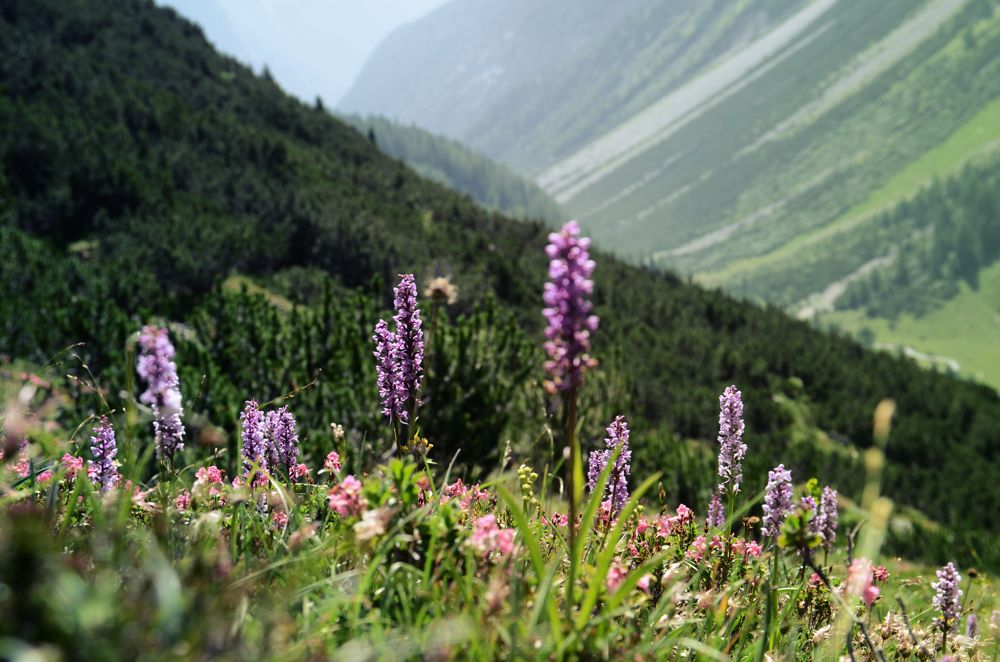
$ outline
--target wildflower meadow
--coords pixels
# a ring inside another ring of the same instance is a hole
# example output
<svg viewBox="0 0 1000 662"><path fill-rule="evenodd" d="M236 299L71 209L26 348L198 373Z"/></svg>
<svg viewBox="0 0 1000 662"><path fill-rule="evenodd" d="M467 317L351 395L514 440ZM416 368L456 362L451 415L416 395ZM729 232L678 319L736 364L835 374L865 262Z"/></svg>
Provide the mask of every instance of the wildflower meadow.
<svg viewBox="0 0 1000 662"><path fill-rule="evenodd" d="M705 512L668 500L662 474L633 471L631 450L644 444L644 429L632 427L627 410L606 421L604 438L585 438L580 421L591 414L580 390L599 363L590 339L602 329L593 307L595 262L576 222L548 236L548 281L539 286L546 361L525 369L544 371L545 429L535 430L539 447L523 458L509 446L476 481L460 474L455 449L441 449L423 425L439 407L467 407L472 427L489 416L458 390L453 403L424 397L425 374L438 349L439 313L457 294L445 277L433 281L421 301L414 274L400 275L391 315L364 332L381 406L377 437L362 439L332 419L328 431L301 430L294 410L311 383L289 393L246 392L241 409L216 425L187 415L204 392L200 384L180 381L178 367L188 358L175 347L170 326L150 323L139 327L120 357L130 367L122 384L76 383L76 397L100 404L69 428L50 425L54 411L74 411L71 392L56 398L42 376L27 372L6 381L16 384L6 407L0 511L0 609L5 623L0 656L25 659L208 658L235 659L649 659L782 660L997 659L1000 616L988 576L952 563L932 569L881 554L895 504L880 492L884 445L894 418L894 404L884 400L873 413L874 445L864 452L862 489L854 500L821 476L796 475L783 457L768 457L767 483L745 481L742 464L758 450L744 412L758 405L733 384L719 394L716 475ZM208 443L229 420L239 432L229 443ZM258 357L247 353L239 360L251 369Z"/></svg>

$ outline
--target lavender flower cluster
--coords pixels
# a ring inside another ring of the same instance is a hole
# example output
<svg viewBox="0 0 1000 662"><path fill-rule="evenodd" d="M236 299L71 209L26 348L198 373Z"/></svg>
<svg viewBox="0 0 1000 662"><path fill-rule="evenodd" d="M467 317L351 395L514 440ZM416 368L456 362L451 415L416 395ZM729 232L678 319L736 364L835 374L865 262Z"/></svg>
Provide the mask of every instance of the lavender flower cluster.
<svg viewBox="0 0 1000 662"><path fill-rule="evenodd" d="M719 399L720 405L718 442L720 446L718 456L718 475L721 481L717 488L721 492L731 489L733 494L739 493L742 479L742 463L748 447L742 440L744 430L742 394L735 385L727 387Z"/></svg>
<svg viewBox="0 0 1000 662"><path fill-rule="evenodd" d="M264 481L266 472L276 470L282 467L290 474L296 465L298 457L298 440L295 418L286 406L264 414L255 400L248 400L240 417L242 428L242 452L244 477L249 476L255 464L258 468L258 480Z"/></svg>
<svg viewBox="0 0 1000 662"><path fill-rule="evenodd" d="M949 629L951 625L960 616L962 591L960 587L961 577L953 563L950 562L936 572L937 582L932 583L932 588L936 591L933 601L933 606L941 612L945 629Z"/></svg>
<svg viewBox="0 0 1000 662"><path fill-rule="evenodd" d="M176 453L183 449L184 430L181 418L183 414L177 369L173 359L175 351L165 328L148 325L143 327L139 335L140 355L137 362L137 373L146 382L147 388L140 396L140 401L151 406L154 416L154 429L157 457L161 460L171 460Z"/></svg>
<svg viewBox="0 0 1000 662"><path fill-rule="evenodd" d="M99 488L102 493L118 484L120 478L115 461L117 450L116 437L112 426L107 416L102 416L98 424L93 430L93 434L91 438L91 452L93 460L88 468L88 475Z"/></svg>
<svg viewBox="0 0 1000 662"><path fill-rule="evenodd" d="M584 372L597 363L588 354L590 347L590 333L597 329L599 321L597 316L591 314L593 285L591 277L596 264L589 257L590 239L579 237L580 229L576 221L569 221L559 232L550 234L546 252L550 259L549 280L545 285L543 314L547 323L544 348L549 357L545 367L550 376L545 387L551 392L571 390L579 386Z"/></svg>
<svg viewBox="0 0 1000 662"><path fill-rule="evenodd" d="M592 494L600 477L615 450L621 445L621 450L612 469L606 489L610 496L612 512L617 515L623 509L629 498L628 484L628 476L630 472L631 450L629 446L629 436L630 432L624 416L618 415L607 429L608 436L605 440L606 449L593 451L589 454L588 463L588 487Z"/></svg>
<svg viewBox="0 0 1000 662"><path fill-rule="evenodd" d="M399 285L394 289L395 331L390 331L388 324L382 319L376 325L374 333L377 383L385 417L405 423L409 422L410 410L420 404L417 396L423 380L424 343L420 313L417 304L417 293L414 275L402 275Z"/></svg>
<svg viewBox="0 0 1000 662"><path fill-rule="evenodd" d="M779 534L786 515L792 510L792 480L791 471L784 468L783 464L780 464L768 473L768 480L763 508L764 514L762 532L767 537L777 538Z"/></svg>
<svg viewBox="0 0 1000 662"><path fill-rule="evenodd" d="M838 509L838 492L828 486L823 489L817 511L812 522L812 531L820 535L823 539L825 549L831 550L836 538L839 514Z"/></svg>

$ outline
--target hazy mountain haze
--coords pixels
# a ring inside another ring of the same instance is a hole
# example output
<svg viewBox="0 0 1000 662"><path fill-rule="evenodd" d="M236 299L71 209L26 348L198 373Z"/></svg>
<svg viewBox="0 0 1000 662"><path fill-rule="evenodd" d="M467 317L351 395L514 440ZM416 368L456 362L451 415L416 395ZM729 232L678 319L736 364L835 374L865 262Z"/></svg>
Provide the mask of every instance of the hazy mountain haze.
<svg viewBox="0 0 1000 662"><path fill-rule="evenodd" d="M350 86L363 65L380 41L397 27L420 18L446 0L158 0L158 4L171 7L202 26L208 39L220 50L254 66L257 70L266 65L274 77L286 90L307 101L320 96L327 105L334 106Z"/></svg>

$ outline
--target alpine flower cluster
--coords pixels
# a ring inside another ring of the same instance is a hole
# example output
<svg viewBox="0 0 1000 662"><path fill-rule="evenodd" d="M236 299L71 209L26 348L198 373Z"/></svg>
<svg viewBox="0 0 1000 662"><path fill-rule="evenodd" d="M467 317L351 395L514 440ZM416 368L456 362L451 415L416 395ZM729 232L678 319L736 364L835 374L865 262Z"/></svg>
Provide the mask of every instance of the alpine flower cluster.
<svg viewBox="0 0 1000 662"><path fill-rule="evenodd" d="M414 276L410 274L401 275L400 284L394 289L395 331L391 331L385 320L379 320L374 331L375 352L378 390L383 406L383 414L392 420L408 423L411 411L420 404L418 394L423 378L424 341L420 313L417 303L417 292Z"/></svg>
<svg viewBox="0 0 1000 662"><path fill-rule="evenodd" d="M137 361L137 373L145 381L147 388L140 396L140 401L150 406L153 412L155 440L157 457L162 461L171 460L176 453L183 449L184 430L181 418L183 414L182 403L176 366L174 361L175 349L169 339L167 329L148 325L143 327L139 335L140 356Z"/></svg>
<svg viewBox="0 0 1000 662"><path fill-rule="evenodd" d="M298 439L294 417L286 406L264 414L255 400L248 400L240 417L242 428L242 462L244 479L253 473L255 485L267 483L267 472L277 470L283 466L289 477L300 473L296 464L298 453Z"/></svg>
<svg viewBox="0 0 1000 662"><path fill-rule="evenodd" d="M601 474L605 469L615 450L620 446L621 450L616 460L606 487L606 491L611 503L612 512L616 515L621 512L629 498L628 482L631 466L631 450L629 446L629 429L624 416L618 415L607 429L608 436L605 440L606 449L592 451L589 456L588 463L588 489L593 492Z"/></svg>
<svg viewBox="0 0 1000 662"><path fill-rule="evenodd" d="M544 316L547 322L544 348L549 358L544 365L550 377L545 386L551 392L572 390L579 386L584 372L597 364L589 355L590 334L597 329L599 321L596 315L591 314L593 285L591 278L596 263L589 257L590 238L580 238L580 226L574 221L569 221L560 231L549 234L546 252L550 259L549 280L544 287Z"/></svg>

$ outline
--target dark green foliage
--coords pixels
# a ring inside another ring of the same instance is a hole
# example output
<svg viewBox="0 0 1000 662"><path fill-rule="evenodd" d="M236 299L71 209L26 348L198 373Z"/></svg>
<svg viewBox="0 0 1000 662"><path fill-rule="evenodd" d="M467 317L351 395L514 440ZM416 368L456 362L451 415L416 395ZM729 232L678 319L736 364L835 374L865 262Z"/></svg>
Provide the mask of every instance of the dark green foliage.
<svg viewBox="0 0 1000 662"><path fill-rule="evenodd" d="M564 215L556 202L534 183L475 151L454 140L428 132L414 125L401 124L379 116L363 117L350 115L342 118L365 134L382 151L401 160L422 175L472 197L477 202L487 208L513 217L539 219L554 223L564 220Z"/></svg>
<svg viewBox="0 0 1000 662"><path fill-rule="evenodd" d="M894 248L895 259L892 264L852 283L837 303L839 309L863 308L869 315L894 318L904 313L921 315L958 293L960 282L976 289L980 271L1000 259L1000 159L993 157L983 163L966 166L961 173L942 181L937 181L929 188L880 217L878 221L878 236ZM895 236L896 243L889 243L888 238Z"/></svg>
<svg viewBox="0 0 1000 662"><path fill-rule="evenodd" d="M80 361L58 354L65 370L85 380L92 371L116 408L132 371L125 359L137 328L156 317L173 321L195 459L204 418L226 426L227 462L235 461L238 410L247 397L266 401L295 392L291 407L299 418L312 466L330 449L329 423L344 424L352 453L382 451L389 433L378 415L369 337L399 273L412 271L420 281L447 272L459 289L459 302L441 313L432 343L421 430L435 446L432 458L445 463L459 446L467 465L490 468L507 438L548 457L550 440L536 438L553 410L541 391L541 291L545 273L543 225L510 221L410 171L352 128L281 93L274 83L213 52L196 27L147 2L37 0L0 3L0 213L1 353L43 364L73 342ZM887 449L886 493L950 526L972 525L995 532L1000 495L992 486L1000 466L1000 400L992 390L920 370L913 362L866 351L848 339L820 333L773 307L759 308L684 283L672 275L636 268L597 253L596 305L603 322L593 341L603 367L592 374L582 397L584 451L596 448L613 414L625 413L633 430L634 463L645 473L665 468L668 492L701 507L711 484L719 393L731 382L740 385L748 408L746 490L762 487L767 469L783 460L798 480L819 474L846 493L856 492L859 464L790 440L795 420L775 396L788 393L809 409L811 425L850 446L871 444L871 412L881 398L896 398L899 414ZM220 286L236 271L252 289L263 283L270 300Z"/></svg>

